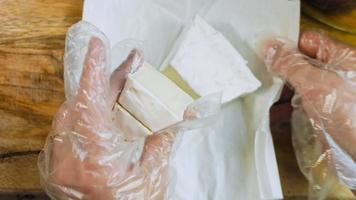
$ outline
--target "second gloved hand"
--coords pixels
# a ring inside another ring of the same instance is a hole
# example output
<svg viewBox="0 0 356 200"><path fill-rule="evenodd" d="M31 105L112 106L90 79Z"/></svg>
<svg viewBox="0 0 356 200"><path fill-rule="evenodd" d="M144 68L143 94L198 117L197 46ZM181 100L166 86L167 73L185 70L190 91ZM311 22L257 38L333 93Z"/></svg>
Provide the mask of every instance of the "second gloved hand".
<svg viewBox="0 0 356 200"><path fill-rule="evenodd" d="M326 131L340 147L342 147L355 161L356 157L356 88L356 50L345 45L339 44L324 36L313 32L305 32L301 35L300 44L301 50L311 57L309 57L289 46L284 41L278 40L269 43L265 51L265 62L271 72L285 79L295 90L297 94L301 97L302 105L310 120L315 130L319 132Z"/></svg>

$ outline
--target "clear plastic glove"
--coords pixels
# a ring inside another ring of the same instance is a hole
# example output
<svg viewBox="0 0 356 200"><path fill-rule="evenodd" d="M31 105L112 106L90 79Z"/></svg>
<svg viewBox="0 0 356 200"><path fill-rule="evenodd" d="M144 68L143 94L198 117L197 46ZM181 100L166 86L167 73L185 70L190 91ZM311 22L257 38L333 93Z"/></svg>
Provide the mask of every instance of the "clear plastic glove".
<svg viewBox="0 0 356 200"><path fill-rule="evenodd" d="M299 44L301 52L289 42L282 39L276 39L272 41L268 41L264 49L265 62L270 71L286 80L295 90L297 95L293 102L295 106L301 105L307 115L318 138L323 141L325 152L329 152L332 158L333 165L342 181L351 189L355 189L356 173L356 97L356 50L351 47L338 43L323 35L315 32L306 31L301 34Z"/></svg>
<svg viewBox="0 0 356 200"><path fill-rule="evenodd" d="M63 104L54 119L52 132L48 138L44 150L40 155L39 162L42 184L53 199L87 199L99 200L122 199L164 199L168 178L168 160L176 133L176 129L167 129L146 138L128 141L120 130L112 123L114 116L112 110L119 93L124 85L126 77L135 65L141 65L143 61L142 56L138 50L133 50L125 61L110 75L105 68L107 64L106 48L102 40L94 36L90 40L78 89L75 95ZM141 157L136 161L131 158L143 147Z"/></svg>

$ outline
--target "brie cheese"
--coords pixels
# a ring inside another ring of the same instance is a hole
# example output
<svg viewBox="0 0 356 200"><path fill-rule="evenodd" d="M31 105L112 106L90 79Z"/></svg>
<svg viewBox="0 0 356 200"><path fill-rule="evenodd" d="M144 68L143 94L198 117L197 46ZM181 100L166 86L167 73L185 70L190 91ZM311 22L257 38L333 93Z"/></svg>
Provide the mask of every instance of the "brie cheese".
<svg viewBox="0 0 356 200"><path fill-rule="evenodd" d="M187 94L170 80L154 68L147 63L144 63L143 66L134 73L129 75L125 84L124 88L119 97L119 103L137 119L153 132L160 130L168 126L183 120L183 115L187 105L193 102L193 98Z"/></svg>
<svg viewBox="0 0 356 200"><path fill-rule="evenodd" d="M114 122L118 127L121 132L122 130L122 134L124 134L127 139L131 139L139 137L145 137L152 134L152 132L137 120L120 105L119 104L115 104L114 110L114 114L115 118Z"/></svg>
<svg viewBox="0 0 356 200"><path fill-rule="evenodd" d="M232 100L240 96L254 91L261 85L260 81L256 79L248 67L247 63L237 51L222 34L217 31L201 18L197 16L191 25L185 30L177 41L175 47L168 58L168 65L164 66L163 73L194 98L201 96L205 96L212 93L222 92L222 102L224 103Z"/></svg>

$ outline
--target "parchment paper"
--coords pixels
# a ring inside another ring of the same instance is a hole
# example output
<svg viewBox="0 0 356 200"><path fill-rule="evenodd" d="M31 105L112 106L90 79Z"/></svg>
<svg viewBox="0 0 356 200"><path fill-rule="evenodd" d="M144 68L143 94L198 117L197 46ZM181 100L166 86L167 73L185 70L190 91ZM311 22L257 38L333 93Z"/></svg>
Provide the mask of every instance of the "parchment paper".
<svg viewBox="0 0 356 200"><path fill-rule="evenodd" d="M142 41L146 60L157 67L161 65L172 48L175 41L185 24L188 24L193 17L198 14L219 31L224 34L248 62L251 69L255 75L263 84L259 90L243 98L237 99L223 106L224 123L223 128L220 133L207 135L203 133L185 134L181 139L171 163L174 180L169 188L171 192L170 199L199 200L272 199L282 198L282 194L274 150L269 125L269 108L279 96L283 82L276 78L272 78L254 52L253 45L257 39L272 35L287 37L293 41L297 41L299 26L300 0L154 0L85 0L84 5L83 20L89 21L101 29L108 37L112 46L121 41L131 39Z"/></svg>

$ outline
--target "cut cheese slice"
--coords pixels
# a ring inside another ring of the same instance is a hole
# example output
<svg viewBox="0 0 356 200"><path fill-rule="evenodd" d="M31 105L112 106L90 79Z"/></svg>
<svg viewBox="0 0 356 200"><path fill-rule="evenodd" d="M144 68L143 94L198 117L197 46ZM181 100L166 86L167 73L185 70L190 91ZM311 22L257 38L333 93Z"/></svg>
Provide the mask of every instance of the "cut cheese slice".
<svg viewBox="0 0 356 200"><path fill-rule="evenodd" d="M152 131L155 132L182 120L185 109L194 100L192 98L170 80L146 62L140 69L134 73L129 75L124 88L119 97L119 103L137 119Z"/></svg>
<svg viewBox="0 0 356 200"><path fill-rule="evenodd" d="M139 137L145 137L152 134L152 132L142 124L138 121L120 105L115 103L114 112L115 119L114 123L118 125L119 128L126 137L126 138L131 139Z"/></svg>
<svg viewBox="0 0 356 200"><path fill-rule="evenodd" d="M222 102L224 103L232 100L242 95L255 91L262 84L257 80L248 67L247 63L237 51L222 34L217 31L201 18L197 16L191 25L185 29L177 41L173 50L168 58L168 62L163 70L164 74L190 95L195 98L218 92L222 92Z"/></svg>

